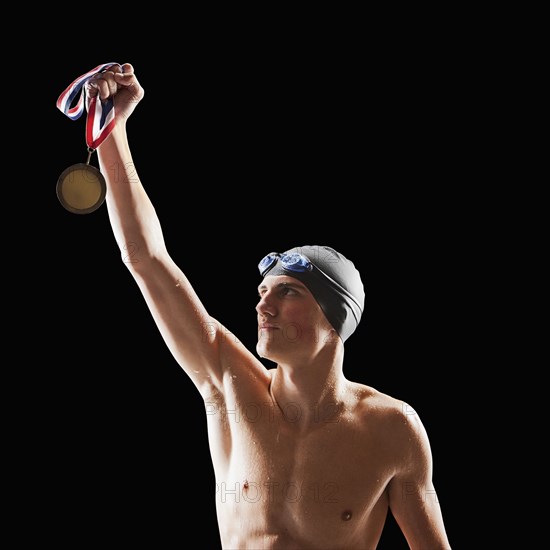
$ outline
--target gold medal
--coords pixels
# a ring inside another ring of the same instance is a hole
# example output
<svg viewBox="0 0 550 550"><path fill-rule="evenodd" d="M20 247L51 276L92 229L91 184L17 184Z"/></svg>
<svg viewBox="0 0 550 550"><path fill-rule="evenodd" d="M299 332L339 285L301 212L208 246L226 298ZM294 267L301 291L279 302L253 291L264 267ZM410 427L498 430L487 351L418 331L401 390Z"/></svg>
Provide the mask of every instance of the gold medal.
<svg viewBox="0 0 550 550"><path fill-rule="evenodd" d="M95 167L89 164L90 158L94 150L89 148L89 152L87 162L75 164L64 170L58 179L56 189L57 196L64 208L73 213L80 214L87 214L96 210L103 204L106 194L106 183L103 174Z"/></svg>
<svg viewBox="0 0 550 550"><path fill-rule="evenodd" d="M78 214L87 214L95 211L102 205L106 197L106 181L100 170L89 164L91 155L107 137L114 127L116 118L114 102L112 97L103 101L97 96L86 98L86 90L85 85L89 79L115 66L121 67L118 63L109 63L98 66L77 78L67 87L57 99L56 106L66 115L73 120L78 119L87 109L86 126L86 141L88 148L88 155L86 163L75 164L64 170L58 179L56 189L57 196L63 207L70 212ZM72 105L80 90L80 96L76 105Z"/></svg>

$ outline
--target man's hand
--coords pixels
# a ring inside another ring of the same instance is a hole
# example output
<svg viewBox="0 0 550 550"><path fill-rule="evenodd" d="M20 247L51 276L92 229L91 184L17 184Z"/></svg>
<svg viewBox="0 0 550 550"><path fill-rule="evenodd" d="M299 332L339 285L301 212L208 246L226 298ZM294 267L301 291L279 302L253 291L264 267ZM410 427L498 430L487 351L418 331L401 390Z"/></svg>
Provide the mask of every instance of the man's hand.
<svg viewBox="0 0 550 550"><path fill-rule="evenodd" d="M126 120L132 113L137 105L144 95L144 90L139 83L134 73L133 66L128 63L121 65L115 65L106 70L95 75L86 82L86 108L89 109L90 99L96 97L103 101L111 97L113 98L117 117Z"/></svg>

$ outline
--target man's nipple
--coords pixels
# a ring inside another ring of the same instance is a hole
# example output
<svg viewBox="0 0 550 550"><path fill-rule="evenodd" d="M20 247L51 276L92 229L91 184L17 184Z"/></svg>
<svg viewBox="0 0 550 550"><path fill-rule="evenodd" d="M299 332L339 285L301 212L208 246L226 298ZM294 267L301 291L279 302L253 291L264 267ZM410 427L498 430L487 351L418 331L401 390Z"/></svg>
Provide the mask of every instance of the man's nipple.
<svg viewBox="0 0 550 550"><path fill-rule="evenodd" d="M344 510L341 515L341 519L344 521L348 521L351 520L352 516L352 511L350 510Z"/></svg>

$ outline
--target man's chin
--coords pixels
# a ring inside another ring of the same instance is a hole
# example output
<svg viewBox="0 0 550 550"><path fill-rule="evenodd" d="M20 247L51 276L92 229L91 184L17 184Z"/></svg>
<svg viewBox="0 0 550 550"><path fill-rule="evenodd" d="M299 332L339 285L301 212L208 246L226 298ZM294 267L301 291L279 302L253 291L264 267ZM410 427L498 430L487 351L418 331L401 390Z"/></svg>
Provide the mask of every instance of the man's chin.
<svg viewBox="0 0 550 550"><path fill-rule="evenodd" d="M256 346L256 351L259 357L270 360L274 360L273 357L273 347L270 343L263 340L259 340Z"/></svg>
<svg viewBox="0 0 550 550"><path fill-rule="evenodd" d="M267 353L264 345L260 342L258 342L256 346L256 351L259 357L264 358L268 358L266 357L266 353Z"/></svg>

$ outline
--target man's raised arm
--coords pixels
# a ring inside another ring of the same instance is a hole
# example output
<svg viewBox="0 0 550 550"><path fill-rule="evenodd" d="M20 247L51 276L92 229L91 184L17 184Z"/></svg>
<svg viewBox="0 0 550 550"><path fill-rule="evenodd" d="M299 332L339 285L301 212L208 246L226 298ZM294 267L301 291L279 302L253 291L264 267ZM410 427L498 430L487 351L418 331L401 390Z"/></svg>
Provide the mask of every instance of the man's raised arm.
<svg viewBox="0 0 550 550"><path fill-rule="evenodd" d="M113 96L116 115L116 123L114 129L98 148L99 163L107 184L106 200L110 222L124 262L136 281L167 345L177 361L191 378L200 391L209 392L211 384L220 384L223 372L220 349L222 340L225 350L230 345L222 327L210 317L185 276L171 258L166 248L159 219L135 169L126 132L126 122L145 93L129 63L98 74L87 82L86 89L88 98L98 96L102 100Z"/></svg>

